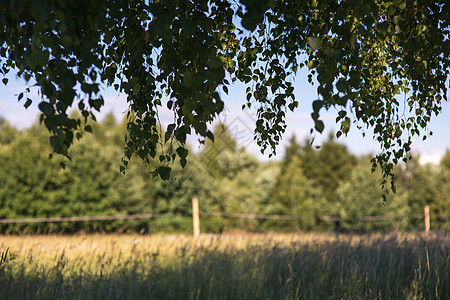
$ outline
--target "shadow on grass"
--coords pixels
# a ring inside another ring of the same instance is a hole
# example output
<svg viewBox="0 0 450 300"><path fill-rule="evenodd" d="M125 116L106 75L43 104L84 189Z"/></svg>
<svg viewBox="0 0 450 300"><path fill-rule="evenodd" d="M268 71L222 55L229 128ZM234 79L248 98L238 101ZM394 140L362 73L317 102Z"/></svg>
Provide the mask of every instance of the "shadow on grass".
<svg viewBox="0 0 450 300"><path fill-rule="evenodd" d="M208 243L199 247L187 246L173 249L170 253L153 253L135 249L131 257L113 259L100 256L93 259L86 258L70 261L63 256L50 268L30 258L27 262L14 260L4 263L0 270L0 299L7 299L376 299L450 299L450 266L448 238L418 239L411 241L400 241L395 238L378 237L355 242L348 239L323 242L308 242L294 241L287 245L281 246L274 241L237 247L230 244L223 245L220 241Z"/></svg>

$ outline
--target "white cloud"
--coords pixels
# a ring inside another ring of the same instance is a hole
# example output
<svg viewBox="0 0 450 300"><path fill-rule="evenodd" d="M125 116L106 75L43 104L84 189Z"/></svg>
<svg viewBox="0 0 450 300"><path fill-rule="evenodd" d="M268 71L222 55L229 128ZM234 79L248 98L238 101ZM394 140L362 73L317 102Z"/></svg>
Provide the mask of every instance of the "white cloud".
<svg viewBox="0 0 450 300"><path fill-rule="evenodd" d="M437 165L439 164L443 156L443 154L423 154L421 155L420 156L419 163L422 165L429 163Z"/></svg>

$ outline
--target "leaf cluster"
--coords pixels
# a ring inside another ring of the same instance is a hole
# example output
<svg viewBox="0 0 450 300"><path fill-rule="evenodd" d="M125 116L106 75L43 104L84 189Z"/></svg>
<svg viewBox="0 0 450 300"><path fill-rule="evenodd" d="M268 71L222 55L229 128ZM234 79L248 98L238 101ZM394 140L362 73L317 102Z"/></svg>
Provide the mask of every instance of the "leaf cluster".
<svg viewBox="0 0 450 300"><path fill-rule="evenodd" d="M221 93L228 93L228 87L234 81L244 82L247 86L245 106L257 105L255 137L263 152L268 149L274 152L286 128L285 117L288 110L292 111L300 105L294 93L293 80L298 69L309 68L309 82L317 81L319 99L314 102L311 115L318 132L324 132L324 124L320 117L321 110L337 109L336 121L340 126L337 136L348 133L352 124L359 128L372 127L375 138L383 149L372 161L374 167L380 164L385 180L393 176L393 166L401 160L407 160L413 135L429 134L427 126L432 117L440 112L441 102L447 99L447 81L450 67L450 6L447 1L383 1L379 0L307 1L210 0L192 1L166 0L161 1L113 0L63 2L55 0L38 1L0 1L0 70L3 75L14 70L40 92L41 121L51 133L50 142L54 152L66 155L75 137L81 137L80 131L90 131L86 124L88 118L95 119L95 112L103 106L102 88L110 86L127 95L129 108L123 170L134 154L148 163L158 155L161 164L153 173L167 179L171 175L168 163L179 157L181 166L186 166L186 136L194 133L205 139L215 139L209 125L224 108ZM173 112L173 122L162 132L158 111L163 105ZM17 96L27 108L33 100L27 96L29 88ZM67 115L68 107L77 107L83 117L73 119Z"/></svg>

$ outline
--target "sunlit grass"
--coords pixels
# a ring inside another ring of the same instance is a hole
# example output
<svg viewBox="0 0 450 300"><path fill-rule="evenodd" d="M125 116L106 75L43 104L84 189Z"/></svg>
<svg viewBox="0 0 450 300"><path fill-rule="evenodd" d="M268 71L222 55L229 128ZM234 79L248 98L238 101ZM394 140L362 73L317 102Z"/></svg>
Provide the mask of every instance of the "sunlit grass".
<svg viewBox="0 0 450 300"><path fill-rule="evenodd" d="M369 235L345 235L310 233L293 234L259 235L241 233L224 235L220 237L203 236L197 246L189 235L156 235L152 236L130 235L31 236L0 236L0 251L4 252L9 248L7 257L0 268L0 299L332 299L450 299L449 280L450 259L448 254L450 239L448 234L435 235L427 237L413 234Z"/></svg>

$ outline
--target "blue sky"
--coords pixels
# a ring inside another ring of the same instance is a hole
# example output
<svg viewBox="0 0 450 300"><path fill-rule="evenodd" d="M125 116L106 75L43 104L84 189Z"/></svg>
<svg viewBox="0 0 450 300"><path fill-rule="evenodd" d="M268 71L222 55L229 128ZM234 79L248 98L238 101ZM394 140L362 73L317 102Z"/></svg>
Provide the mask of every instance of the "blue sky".
<svg viewBox="0 0 450 300"><path fill-rule="evenodd" d="M229 90L229 95L222 94L226 108L217 121L228 125L240 145L264 160L268 159L267 155L262 155L257 145L252 140L252 135L255 119L255 113L251 110L242 111L241 107L245 100L245 86L236 83ZM310 116L311 110L311 103L317 98L316 87L309 84L306 78L306 72L300 72L295 81L295 91L296 97L300 102L300 107L293 113L287 113L287 129L283 140L277 150L278 157L282 155L284 147L292 135L296 135L298 142L310 136L310 129L314 126ZM15 95L25 90L26 86L23 80L9 76L9 82L6 87L0 82L0 115L8 120L11 124L20 129L26 128L37 122L39 114L37 107L39 97L33 89L29 96L34 102L27 110L23 106L23 99L19 104ZM434 134L425 141L415 138L412 148L414 153L420 153L422 162L431 162L438 163L441 157L450 146L450 127L448 123L450 119L450 103L443 103L441 115L433 118L428 127ZM352 153L359 155L379 152L379 147L370 134L370 129L366 131L366 138L362 137L361 133L354 125L347 137L340 137L338 141L347 145ZM106 90L103 94L105 98L105 106L98 115L99 120L110 111L119 119L123 118L127 109L126 97L112 90ZM319 145L322 140L326 138L330 131L334 131L338 128L334 121L337 111L332 110L328 112L322 112L321 115L326 127L323 135L314 132L315 144ZM162 110L161 115L161 122L166 125L173 120L170 112ZM199 147L194 136L191 141L195 148Z"/></svg>

